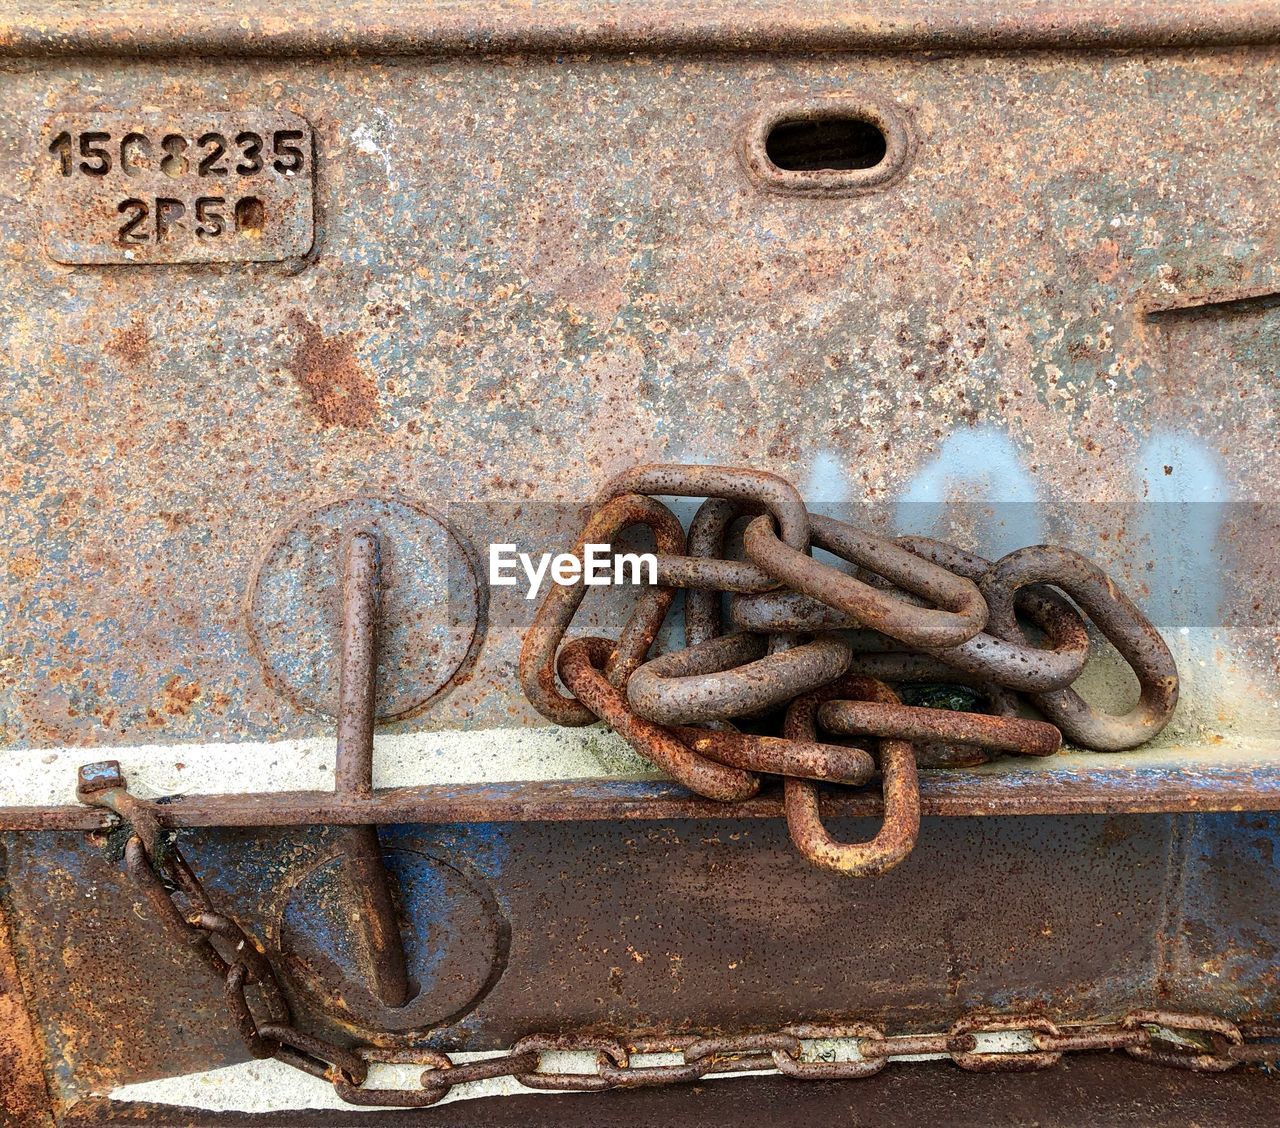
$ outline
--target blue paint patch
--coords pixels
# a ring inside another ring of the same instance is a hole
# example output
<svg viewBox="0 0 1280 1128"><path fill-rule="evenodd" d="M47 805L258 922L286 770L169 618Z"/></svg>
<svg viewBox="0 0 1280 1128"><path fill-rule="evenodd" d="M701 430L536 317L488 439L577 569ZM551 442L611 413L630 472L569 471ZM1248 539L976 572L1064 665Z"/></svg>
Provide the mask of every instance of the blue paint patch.
<svg viewBox="0 0 1280 1128"><path fill-rule="evenodd" d="M424 996L436 989L443 961L449 953L464 948L481 923L476 914L479 903L472 886L450 863L422 853L422 841L406 841L404 847L384 845L383 860L394 877L400 893L401 910L409 926L401 930L407 972ZM286 934L305 938L307 952L317 953L336 967L358 968L357 938L345 913L346 898L332 894L346 879L341 860L335 858L314 871L295 890L286 907L283 921ZM489 828L463 828L467 833L467 857L476 869L485 855L484 842L502 838L485 832Z"/></svg>
<svg viewBox="0 0 1280 1128"><path fill-rule="evenodd" d="M849 480L847 472L836 456L829 451L823 450L815 458L802 493L807 503L817 512L824 512L824 506L848 502L850 498Z"/></svg>
<svg viewBox="0 0 1280 1128"><path fill-rule="evenodd" d="M1142 603L1148 615L1159 626L1201 625L1214 627L1222 622L1224 564L1218 546L1223 507L1231 493L1214 456L1200 440L1188 435L1162 434L1151 437L1138 454L1137 470L1141 485L1139 495L1146 498L1139 521L1140 540L1154 565L1146 577L1148 593ZM1195 623L1188 623L1188 614L1195 615Z"/></svg>
<svg viewBox="0 0 1280 1128"><path fill-rule="evenodd" d="M936 457L918 470L895 506L895 524L900 533L938 537L957 494L966 502L985 503L993 507L992 521L984 527L985 538L980 550L993 559L1025 545L1044 543L1043 521L1038 511L1038 494L1029 474L1022 466L1015 445L1007 435L992 427L955 432L946 439Z"/></svg>
<svg viewBox="0 0 1280 1128"><path fill-rule="evenodd" d="M1280 932L1280 812L1200 814L1193 817L1187 846L1180 913L1171 919L1169 938L1171 973L1199 993L1198 1004L1235 1014L1250 1006L1274 1009Z"/></svg>
<svg viewBox="0 0 1280 1128"><path fill-rule="evenodd" d="M468 865L479 875L490 881L498 881L510 854L507 823L475 823L432 826L395 825L382 827L379 831L384 846L406 850L425 850L449 858L465 858ZM521 785L511 785L512 793Z"/></svg>

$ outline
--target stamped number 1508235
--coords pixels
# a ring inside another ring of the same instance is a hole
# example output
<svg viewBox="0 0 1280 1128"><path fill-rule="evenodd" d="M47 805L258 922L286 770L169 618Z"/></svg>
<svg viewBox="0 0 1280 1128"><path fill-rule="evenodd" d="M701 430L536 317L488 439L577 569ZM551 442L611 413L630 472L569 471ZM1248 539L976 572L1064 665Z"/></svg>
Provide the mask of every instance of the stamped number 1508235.
<svg viewBox="0 0 1280 1128"><path fill-rule="evenodd" d="M281 260L306 254L312 243L313 140L310 126L297 115L274 111L263 114L103 114L63 115L48 124L44 153L44 230L46 251L57 261L84 264Z"/></svg>

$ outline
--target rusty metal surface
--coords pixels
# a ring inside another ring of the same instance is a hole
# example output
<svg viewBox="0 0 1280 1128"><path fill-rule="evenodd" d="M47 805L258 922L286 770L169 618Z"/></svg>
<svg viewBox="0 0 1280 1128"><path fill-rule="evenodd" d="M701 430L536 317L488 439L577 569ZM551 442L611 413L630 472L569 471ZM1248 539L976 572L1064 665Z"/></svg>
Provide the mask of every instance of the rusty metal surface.
<svg viewBox="0 0 1280 1128"><path fill-rule="evenodd" d="M339 715L339 647L342 631L341 560L354 533L364 531L377 537L380 584L380 624L374 705L377 720L411 715L464 675L482 636L485 599L466 549L444 519L427 507L376 497L355 497L311 509L269 541L246 587L245 625L267 683L303 710L335 717ZM317 411L329 419L361 415L368 403L352 387L336 388L326 383L332 372L322 351L306 364L305 388Z"/></svg>
<svg viewBox="0 0 1280 1128"><path fill-rule="evenodd" d="M360 825L375 820L400 823L609 820L644 822L730 815L736 819L775 819L782 816L782 797L774 790L732 805L691 795L682 785L668 782L599 782L558 780L496 785L437 786L379 791L369 800L335 797L332 792L306 791L174 796L157 813L165 827ZM958 767L946 773L925 773L921 780L921 813L949 817L1256 811L1271 811L1280 806L1280 789L1269 777L1275 761L1263 761L1263 776L1248 764L1191 772L1169 760L1099 769L1077 757L1063 757L1054 770L1013 763L991 768ZM100 812L74 806L63 808L11 808L0 812L5 831L104 830L109 822ZM876 815L883 808L874 793L842 790L820 796L822 812L844 816Z"/></svg>
<svg viewBox="0 0 1280 1128"><path fill-rule="evenodd" d="M1145 307L1269 291L1274 237L1264 154L1273 128L1266 52L1132 57L766 60L677 65L675 87L643 61L473 67L463 89L436 84L431 121L454 155L435 180L392 151L415 117L421 77L468 64L310 64L297 73L268 63L177 64L195 97L261 97L287 78L293 105L318 121L323 251L297 276L253 268L254 310L238 301L250 274L63 272L17 245L3 300L15 375L6 395L13 431L6 606L15 635L30 640L7 666L5 739L34 746L319 735L324 721L280 698L254 663L239 608L257 553L304 508L381 483L434 499L481 498L450 517L473 546L513 526L554 545L556 519L519 499L585 497L636 454L759 457L758 434L777 433L768 462L791 475L887 498L910 492L957 428L994 443L1007 463L1033 473L1043 528L1103 556L1122 582L1168 605L1166 554L1135 507L1145 450L1167 447L1157 479L1232 499L1185 605L1208 622L1230 623L1227 688L1205 674L1173 738L1218 762L1270 733L1276 673L1267 629L1270 519L1258 484L1270 475L1272 402L1261 378L1275 342L1267 310L1151 323ZM890 90L926 128L927 160L875 200L822 203L761 195L745 184L723 139L759 101L844 84L852 66L860 82ZM36 121L49 103L157 98L174 82L171 66L86 64L5 75L14 146L6 156L4 223L21 229ZM659 123L627 152L697 189L702 226L639 191L616 146L598 146L570 168L529 165L503 124L521 103L547 154L576 151L544 99L602 96L601 136L626 137L640 119ZM530 609L516 596L502 602L473 676L402 732L533 720L505 677ZM502 179L474 201L450 201L474 222L410 230L405 218L440 210L443 177L495 161ZM1229 377L1193 395L1178 368L1188 336L1231 358ZM1017 184L981 172L969 108L1002 122L1002 158L1021 167ZM181 328L191 311L219 325L218 352L205 356ZM873 432L839 420L905 418L888 459ZM1107 88L1108 112L1076 125L1082 89ZM1155 155L1197 152L1172 170L1177 192L1158 191ZM1068 299L1024 282L1030 262L1054 273ZM177 397L141 395L140 382L181 373ZM53 440L52 400L87 441ZM971 254L990 218L1002 233L1000 254ZM352 388L372 389L354 415L329 408ZM353 91L376 82L381 116L369 116ZM599 240L584 271L560 271L586 241ZM705 258L738 275L735 285L686 265ZM1097 172L1090 154L1151 154ZM741 337L767 296L776 324ZM1115 498L1115 511L1078 514L1073 503ZM1191 231L1152 250L1141 231ZM556 412L570 430L549 436L537 412ZM795 397L823 400L826 410L793 413ZM403 271L404 262L454 263L452 270ZM674 98L692 108L693 125L670 116ZM613 232L604 216L632 216L629 233ZM1099 542L1099 531L1120 524L1131 535ZM1098 379L1098 365L1135 375ZM1214 587L1217 567L1238 581ZM826 377L795 380L817 363Z"/></svg>
<svg viewBox="0 0 1280 1128"><path fill-rule="evenodd" d="M218 53L230 55L291 55L612 51L650 50L895 49L932 47L946 49L1211 46L1274 42L1280 35L1274 6L1261 0L1228 0L1209 7L1193 2L1138 0L1119 11L1114 3L1095 0L1017 0L994 7L973 4L866 0L841 11L815 0L794 4L760 0L736 6L731 20L715 5L564 0L533 5L518 0L466 6L419 0L361 0L348 6L340 20L322 5L301 4L288 14L246 14L231 0L215 0L203 5L198 19L159 0L134 0L91 15L71 0L36 5L28 0L7 6L0 46L6 52L34 55L80 53L134 56Z"/></svg>
<svg viewBox="0 0 1280 1128"><path fill-rule="evenodd" d="M944 1040L934 1033L887 1035L860 1017L786 1025L779 1032L721 1035L629 1033L623 1041L584 1032L525 1035L496 1060L462 1064L428 1046L399 1049L385 1044L393 1028L385 1021L369 1023L371 1042L347 1043L299 1028L265 949L224 913L173 841L159 830L156 805L130 795L113 765L95 765L81 772L81 797L128 820L125 866L136 892L180 953L197 954L226 985L231 1022L252 1057L270 1057L332 1085L340 1100L359 1105L425 1106L450 1097L458 1084L511 1077L523 1088L590 1091L698 1081L712 1074L772 1067L791 1077L823 1080L863 1078L881 1070L895 1057L944 1050L958 1067L979 1072L1027 1071L1058 1065L1064 1053L1121 1048L1140 1061L1213 1074L1280 1057L1280 1025L1267 1020L1239 1025L1223 1015L1146 1005L1113 1019L1055 1020L1038 1010L999 1014L986 1007L959 1015ZM800 793L800 780L788 778L787 813L792 836L804 856L840 873L883 875L903 862L915 841L919 818L913 749L905 743L887 739L880 746L887 812L882 829L867 844L842 845L819 825L814 792ZM792 723L787 736L813 737L814 718L835 701L866 699L896 707L898 701L887 687L870 679L849 678L803 704L804 724ZM360 591L361 563L369 579L377 541L357 534L347 561L347 604L367 600L373 589ZM369 1071L386 1063L426 1068L413 1088L374 1083ZM345 609L343 698L352 692L348 659L360 621L372 639L371 606L362 618ZM543 1064L542 1052L585 1051L595 1056L595 1071L581 1072ZM445 944L436 972L457 967L459 950L475 949L477 937L472 932ZM974 1037L1014 1031L1031 1046L982 1050ZM505 972L505 962L488 976L485 989L442 1024L469 1013ZM366 727L372 714L372 679L366 652L364 666ZM587 660L602 669L612 649L605 640L594 640L598 653ZM807 1057L811 1041L853 1057ZM632 1057L676 1051L678 1060L652 1064ZM264 1001L255 1008L245 989L254 984ZM224 958L214 938L230 942L231 956ZM346 832L337 832L337 850L343 851Z"/></svg>
<svg viewBox="0 0 1280 1128"><path fill-rule="evenodd" d="M473 546L520 521L536 543L541 517L523 498L585 498L635 456L760 458L758 435L777 434L765 456L774 469L888 499L909 493L955 432L980 434L1009 466L1033 475L1043 530L1104 555L1126 587L1161 585L1166 552L1134 507L1146 458L1178 497L1232 497L1185 603L1208 623L1230 623L1231 693L1207 678L1176 739L1220 756L1267 732L1276 674L1267 627L1271 519L1261 506L1273 456L1266 372L1275 334L1266 310L1151 323L1142 311L1273 291L1271 56L1262 52L1143 56L985 56L675 62L672 81L644 60L515 65L272 63L65 65L7 72L4 228L21 231L32 184L28 161L46 105L160 98L179 71L193 98L259 100L280 84L317 129L323 249L298 275L254 267L252 310L240 301L250 274L63 272L18 243L2 297L14 374L5 396L13 430L6 605L14 633L29 640L7 668L5 739L34 746L318 734L324 722L280 699L254 665L239 607L257 552L301 509L381 483L434 499L479 499L450 518ZM821 203L759 193L743 181L726 139L760 102L847 85L849 73L912 109L927 147L909 177L878 197ZM500 609L473 677L409 729L532 720L504 678L529 609L515 596ZM452 156L429 177L410 148L426 76L465 72L466 81L434 83L429 128ZM549 100L597 99L599 136L635 140L579 152ZM414 217L442 212L446 179L482 167L499 176L475 198L448 196L466 222L416 227ZM1189 335L1232 357L1228 376L1202 387L1178 370ZM505 124L517 108L548 163L532 161ZM190 316L219 326L216 353L186 342ZM657 197L624 170L638 161L666 171ZM324 406L354 388L373 389L356 415ZM142 395L141 383L179 373L176 396ZM1081 120L1084 90L1106 88L1106 111ZM887 459L875 429L887 418L903 419ZM991 152L1020 169L1016 182L985 167ZM1055 276L1057 288L1027 284L1032 265ZM370 82L379 90L379 117L356 94ZM554 435L535 420L545 412L565 421ZM1239 582L1213 587L1212 569L1225 568ZM823 411L792 410L804 398L821 400ZM60 402L71 432L47 415ZM1096 539L1119 522L1130 536Z"/></svg>
<svg viewBox="0 0 1280 1128"><path fill-rule="evenodd" d="M1130 817L934 822L904 865L875 881L856 884L814 870L793 854L780 823L531 824L398 828L386 835L393 866L413 852L467 867L472 881L489 888L511 927L510 953L492 988L467 1015L433 1032L426 1044L453 1048L508 1047L531 1029L607 1031L769 1029L805 1013L815 1019L852 1014L890 1029L918 1029L922 1019L945 1024L979 1005L1048 1010L1072 1022L1165 1002L1227 1014L1240 1023L1264 1018L1275 1003L1276 874L1268 859L1276 816ZM111 1084L242 1060L220 992L191 955L174 951L145 906L140 909L119 867L78 836L16 835L7 840L6 887L16 923L16 943L34 1013L53 1039L60 1084L83 1095ZM185 842L192 865L228 912L261 940L272 942L286 910L294 872L331 851L332 831L193 832ZM311 1029L342 1033L342 1023L308 1007ZM444 943L460 956L481 934L467 931ZM844 839L865 836L866 826L837 821L832 829ZM95 887L95 898L61 899L57 890ZM1226 948L1214 935L1229 920L1237 931ZM462 900L449 908L465 919L472 910ZM1018 880L1007 875L1010 858L1018 858ZM161 1036L177 1022L182 1039Z"/></svg>
<svg viewBox="0 0 1280 1128"><path fill-rule="evenodd" d="M4 1082L0 1089L0 1125L4 1128L52 1128L53 1122L44 1073L45 1054L28 1011L14 955L7 917L0 901L0 1076Z"/></svg>
<svg viewBox="0 0 1280 1128"><path fill-rule="evenodd" d="M923 813L1010 815L1009 819L925 823L921 846L899 869L853 891L789 854L776 789L724 810L662 782L526 781L335 794L180 796L158 808L157 825L252 826L187 832L194 865L252 934L290 942L292 997L315 996L347 962L291 898L299 872L327 908L337 830L294 825L430 822L383 832L390 867L445 896L459 934L487 934L490 947L445 961L434 1045L499 1047L544 1027L715 1031L849 1014L903 1030L983 1004L1093 1017L1172 1001L1242 1020L1275 1014L1274 815L1029 818L1035 812L1212 810L1280 805L1275 479L1278 22L1273 4L1214 8L1024 4L992 11L749 7L735 14L669 9L358 7L337 24L309 8L261 16L214 5L181 26L167 5L7 7L0 15L0 325L5 351L0 737L63 764L92 747L327 736L331 723L263 660L251 608L255 570L314 513L357 499L439 512L464 555L500 539L556 549L581 525L580 505L632 461L732 460L784 475L861 527L955 539L989 555L1050 539L1095 557L1153 613L1189 674L1180 707L1154 750L1110 763L1091 756L920 774ZM59 267L37 239L46 125L59 113L175 105L243 113L278 105L314 124L317 172L313 253L290 264ZM7 835L3 894L57 1097L92 1120L111 1085L241 1059L221 994L164 944L115 866L55 827L102 827L100 814L70 809L0 813L0 825L46 831ZM835 96L883 103L910 128L910 161L867 195L830 197L754 177L742 159L753 125ZM457 662L388 728L395 735L539 723L511 677L532 605L500 591ZM279 653L332 699L337 667L295 641L333 635L333 604L280 584L264 616L290 628ZM820 795L819 812L839 841L866 840L878 800ZM455 626L433 594L421 631L434 638ZM309 1005L306 1021L343 1033L358 1020ZM580 629L617 636L608 611L584 605ZM1154 48L1127 54L1073 50L1104 45ZM351 59L395 48L424 57ZM409 915L429 933L426 896ZM1016 45L1074 49L1018 55Z"/></svg>
<svg viewBox="0 0 1280 1128"><path fill-rule="evenodd" d="M816 1084L799 1091L786 1079L743 1078L731 1084L707 1084L679 1092L645 1089L612 1094L606 1102L590 1094L521 1095L503 1101L454 1104L438 1110L364 1112L358 1122L398 1128L414 1125L447 1125L459 1128L523 1128L532 1123L551 1123L576 1128L632 1128L637 1124L696 1125L700 1128L736 1128L748 1119L784 1126L847 1122L914 1128L923 1121L968 1126L1037 1124L1050 1128L1074 1128L1087 1123L1129 1128L1148 1128L1154 1117L1171 1124L1216 1124L1228 1121L1243 1128L1266 1128L1274 1123L1275 1082L1260 1071L1244 1071L1221 1076L1207 1084L1202 1076L1150 1066L1139 1067L1117 1054L1092 1054L1074 1059L1057 1069L1002 1076L961 1072L945 1064L922 1064L910 1070L886 1070L858 1085ZM276 1128L335 1128L352 1124L350 1111L297 1111L281 1114L214 1113L89 1099L76 1105L65 1120L69 1128L87 1128L108 1122L191 1128L245 1128L248 1124Z"/></svg>

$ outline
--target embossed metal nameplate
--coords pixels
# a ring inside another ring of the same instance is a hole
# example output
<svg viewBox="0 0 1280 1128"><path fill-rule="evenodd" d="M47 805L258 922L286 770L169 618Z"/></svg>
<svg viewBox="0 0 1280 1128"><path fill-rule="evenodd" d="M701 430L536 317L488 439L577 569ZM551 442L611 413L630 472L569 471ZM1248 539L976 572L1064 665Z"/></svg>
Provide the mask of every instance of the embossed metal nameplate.
<svg viewBox="0 0 1280 1128"><path fill-rule="evenodd" d="M147 113L81 113L60 115L47 123L37 157L42 167L43 227L46 251L53 260L70 264L128 264L283 260L307 254L313 243L313 137L310 125L296 114L278 111Z"/></svg>

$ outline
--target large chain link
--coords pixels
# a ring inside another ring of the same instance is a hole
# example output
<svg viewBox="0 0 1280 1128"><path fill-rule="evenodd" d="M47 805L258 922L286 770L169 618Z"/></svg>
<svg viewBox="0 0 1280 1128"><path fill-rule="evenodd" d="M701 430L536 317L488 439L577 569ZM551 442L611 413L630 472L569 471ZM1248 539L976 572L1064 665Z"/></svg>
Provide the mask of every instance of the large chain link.
<svg viewBox="0 0 1280 1128"><path fill-rule="evenodd" d="M585 587L550 588L524 641L520 679L533 705L556 723L578 725L601 719L651 762L695 793L725 802L754 795L764 774L784 777L787 820L798 849L814 863L854 876L878 875L904 859L914 844L920 817L916 769L974 764L998 754L1049 756L1067 739L1100 752L1134 748L1160 732L1177 701L1178 676L1169 648L1138 608L1095 564L1064 548L1033 545L992 562L962 548L918 536L891 540L808 510L794 486L773 474L735 467L653 465L634 467L606 484L574 552L581 559L585 543L607 543L631 525L647 525L657 537L656 586L645 590L616 642L598 638L565 640ZM869 758L859 763L822 741L821 732L862 742L879 760L886 824L870 842L841 844L820 823L814 781L855 785L866 782L874 767ZM1130 666L1142 687L1139 703L1122 717L1089 706L1075 689L1089 654L1086 614ZM972 687L969 708L937 708L935 702L903 703L892 688L924 682ZM685 648L654 656L649 653L678 588L686 589ZM656 496L705 497L685 540L678 521ZM740 517L749 519L741 539L746 561L726 557L732 526ZM842 570L811 556L812 545L833 553L850 567ZM727 595L735 633L722 634L721 599ZM1044 645L1028 640L1024 622L1040 631ZM860 697L831 689L857 684ZM742 723L753 733L730 735ZM805 723L791 724L797 707Z"/></svg>

